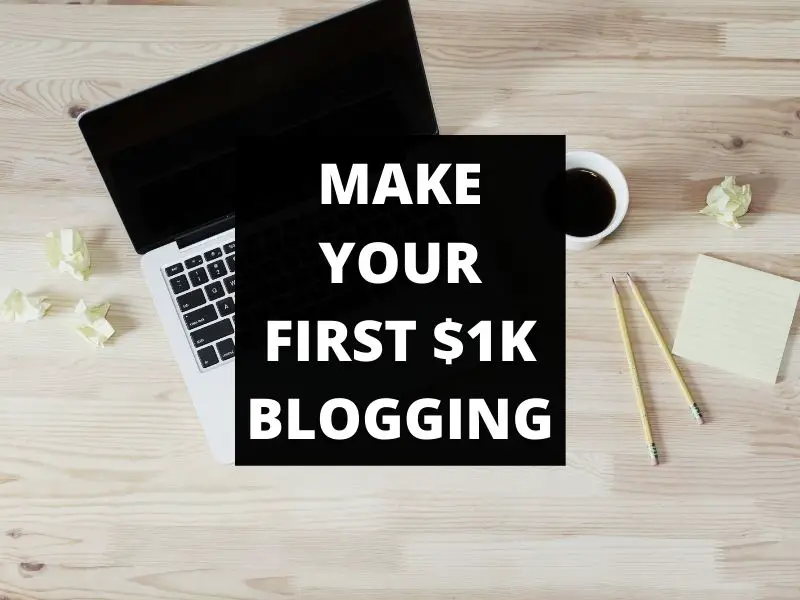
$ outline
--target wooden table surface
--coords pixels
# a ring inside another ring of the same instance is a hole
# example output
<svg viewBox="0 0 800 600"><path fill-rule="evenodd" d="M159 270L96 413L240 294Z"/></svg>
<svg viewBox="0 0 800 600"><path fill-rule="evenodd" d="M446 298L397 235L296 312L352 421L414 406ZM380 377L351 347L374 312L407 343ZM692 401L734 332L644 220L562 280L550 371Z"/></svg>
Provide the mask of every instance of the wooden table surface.
<svg viewBox="0 0 800 600"><path fill-rule="evenodd" d="M138 262L76 129L73 116L81 110L353 5L353 0L251 0L244 2L109 1L107 5L0 3L0 295L14 288L51 297L51 314L38 323L3 325L0 337L0 596L3 600L276 599L396 599L735 600L800 599L800 354L795 326L781 381L773 387L750 383L695 364L680 363L711 421L700 428L693 421L629 294L625 295L663 466L648 466L606 273L629 270L637 276L668 338L673 338L695 257L702 252L800 279L800 4L792 0L413 0L413 6L435 101L444 133L567 133L569 148L594 148L616 160L630 179L631 211L618 234L594 251L568 257L568 466L564 468L227 468L213 464L139 272ZM48 270L41 245L45 232L70 225L85 232L97 268L86 284ZM697 214L709 188L728 174L753 185L753 207L737 232ZM90 302L109 301L118 335L106 349L95 350L69 330L70 309L81 296Z"/></svg>

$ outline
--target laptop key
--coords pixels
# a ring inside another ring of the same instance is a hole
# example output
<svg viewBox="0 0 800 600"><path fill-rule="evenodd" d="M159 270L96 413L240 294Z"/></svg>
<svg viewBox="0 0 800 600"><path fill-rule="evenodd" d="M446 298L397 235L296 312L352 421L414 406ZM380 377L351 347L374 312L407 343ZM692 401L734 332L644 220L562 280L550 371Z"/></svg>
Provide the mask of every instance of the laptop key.
<svg viewBox="0 0 800 600"><path fill-rule="evenodd" d="M227 274L227 271L224 264L222 260L218 260L207 265L208 270L212 278L213 279L217 279Z"/></svg>
<svg viewBox="0 0 800 600"><path fill-rule="evenodd" d="M216 364L220 361L219 360L213 346L209 346L202 349L197 352L198 357L203 368L207 368Z"/></svg>
<svg viewBox="0 0 800 600"><path fill-rule="evenodd" d="M192 283L195 287L203 284L209 281L209 277L204 268L201 268L190 271L189 276Z"/></svg>
<svg viewBox="0 0 800 600"><path fill-rule="evenodd" d="M217 314L214 308L214 306L209 304L198 309L184 314L184 319L189 330L194 329L198 327L209 323L217 319Z"/></svg>
<svg viewBox="0 0 800 600"><path fill-rule="evenodd" d="M228 318L211 324L191 332L190 336L195 347L200 347L225 337L231 336L234 332L233 326Z"/></svg>
<svg viewBox="0 0 800 600"><path fill-rule="evenodd" d="M223 280L225 287L229 294L230 293L235 293L235 276L232 276L228 277Z"/></svg>
<svg viewBox="0 0 800 600"><path fill-rule="evenodd" d="M181 263L178 263L173 265L166 268L166 272L167 276L171 277L180 273L185 269Z"/></svg>
<svg viewBox="0 0 800 600"><path fill-rule="evenodd" d="M235 255L227 257L226 256L226 261L228 268L228 269L231 273L235 272Z"/></svg>
<svg viewBox="0 0 800 600"><path fill-rule="evenodd" d="M186 260L184 263L187 268L193 268L201 265L203 261L202 256L198 255Z"/></svg>
<svg viewBox="0 0 800 600"><path fill-rule="evenodd" d="M204 253L204 258L205 256L206 261L211 261L219 258L222 256L222 252L220 248L216 248L211 250Z"/></svg>
<svg viewBox="0 0 800 600"><path fill-rule="evenodd" d="M227 254L231 253L235 251L235 241L234 241L224 245L223 248L226 254Z"/></svg>
<svg viewBox="0 0 800 600"><path fill-rule="evenodd" d="M221 300L216 303L217 309L219 312L220 316L226 316L235 312L235 303L233 298L228 297Z"/></svg>
<svg viewBox="0 0 800 600"><path fill-rule="evenodd" d="M233 339L229 338L221 341L216 344L219 354L220 358L224 361L234 357L235 355L235 344Z"/></svg>
<svg viewBox="0 0 800 600"><path fill-rule="evenodd" d="M204 287L209 300L212 301L222 297L226 294L225 293L221 282L214 282Z"/></svg>
<svg viewBox="0 0 800 600"><path fill-rule="evenodd" d="M194 290L177 297L178 306L181 312L184 312L205 304L206 300L203 294L202 290Z"/></svg>
<svg viewBox="0 0 800 600"><path fill-rule="evenodd" d="M185 275L180 275L176 277L169 280L172 290L175 294L179 294L186 291L190 289L189 283Z"/></svg>

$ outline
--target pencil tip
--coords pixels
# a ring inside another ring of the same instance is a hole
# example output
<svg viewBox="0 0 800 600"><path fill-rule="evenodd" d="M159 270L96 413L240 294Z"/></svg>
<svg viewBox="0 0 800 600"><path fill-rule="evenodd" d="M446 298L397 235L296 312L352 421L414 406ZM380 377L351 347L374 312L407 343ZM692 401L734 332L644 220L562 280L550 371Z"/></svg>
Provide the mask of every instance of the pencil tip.
<svg viewBox="0 0 800 600"><path fill-rule="evenodd" d="M649 452L651 460L651 464L656 467L659 463L659 455L655 444L649 444Z"/></svg>
<svg viewBox="0 0 800 600"><path fill-rule="evenodd" d="M626 272L626 276L628 280L628 281L632 286L633 284L633 282L631 277L629 273Z"/></svg>
<svg viewBox="0 0 800 600"><path fill-rule="evenodd" d="M698 403L692 403L691 408L691 410L696 419L699 424L704 424L704 418L697 404Z"/></svg>

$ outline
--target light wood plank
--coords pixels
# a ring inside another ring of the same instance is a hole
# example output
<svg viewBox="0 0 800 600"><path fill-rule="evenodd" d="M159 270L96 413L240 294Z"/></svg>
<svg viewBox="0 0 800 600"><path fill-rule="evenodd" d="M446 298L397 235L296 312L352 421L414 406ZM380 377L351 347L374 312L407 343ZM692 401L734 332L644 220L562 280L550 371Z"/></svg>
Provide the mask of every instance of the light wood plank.
<svg viewBox="0 0 800 600"><path fill-rule="evenodd" d="M746 54L754 58L767 59L800 59L800 19L792 20L765 22L737 22L729 23L725 29L725 55L730 56L742 56Z"/></svg>

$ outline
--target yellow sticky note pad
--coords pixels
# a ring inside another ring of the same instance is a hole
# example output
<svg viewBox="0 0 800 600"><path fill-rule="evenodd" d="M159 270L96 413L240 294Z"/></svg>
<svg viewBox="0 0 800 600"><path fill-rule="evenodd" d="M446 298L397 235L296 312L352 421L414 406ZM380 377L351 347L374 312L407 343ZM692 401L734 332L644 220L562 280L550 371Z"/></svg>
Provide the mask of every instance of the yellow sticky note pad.
<svg viewBox="0 0 800 600"><path fill-rule="evenodd" d="M743 376L770 383L776 382L800 294L799 282L703 255L699 255L687 294L673 348L675 355Z"/></svg>

